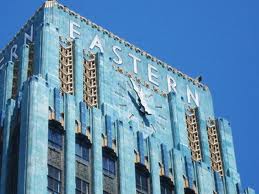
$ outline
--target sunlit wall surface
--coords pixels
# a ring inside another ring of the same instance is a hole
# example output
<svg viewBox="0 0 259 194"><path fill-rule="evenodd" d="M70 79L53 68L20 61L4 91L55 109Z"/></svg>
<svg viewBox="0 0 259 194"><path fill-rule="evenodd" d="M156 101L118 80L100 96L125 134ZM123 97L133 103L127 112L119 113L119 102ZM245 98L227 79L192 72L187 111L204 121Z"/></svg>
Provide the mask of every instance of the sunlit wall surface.
<svg viewBox="0 0 259 194"><path fill-rule="evenodd" d="M55 1L46 1L42 6L0 54L0 142L1 194L44 194L48 193L85 194L161 194L187 194L191 193L208 194L255 194L251 188L243 190L237 169L230 123L223 118L219 118L214 115L212 98L208 87L201 82L201 78L192 78L72 11Z"/></svg>

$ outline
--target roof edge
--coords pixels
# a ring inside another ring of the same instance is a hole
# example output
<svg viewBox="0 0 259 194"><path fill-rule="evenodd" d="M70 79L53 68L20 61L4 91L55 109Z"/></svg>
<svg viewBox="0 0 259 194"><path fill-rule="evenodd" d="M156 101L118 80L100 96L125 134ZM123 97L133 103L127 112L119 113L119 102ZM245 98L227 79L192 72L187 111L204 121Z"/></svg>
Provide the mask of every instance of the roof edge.
<svg viewBox="0 0 259 194"><path fill-rule="evenodd" d="M142 49L141 49L125 40L124 39L119 37L108 30L100 26L86 18L73 11L67 7L59 3L55 0L48 0L58 6L59 9L61 9L66 12L78 19L79 19L84 22L88 25L92 27L92 28L102 32L115 40L119 41L119 42L124 44L125 46L131 48L129 49L134 50L152 61L157 63L157 64L176 74L184 79L188 80L200 88L202 88L207 91L208 90L208 86L191 77L170 65L160 60Z"/></svg>
<svg viewBox="0 0 259 194"><path fill-rule="evenodd" d="M28 27L29 24L39 12L45 8L46 2L42 5L42 6L37 9L34 13L26 22L18 31L15 35L4 47L0 49L0 54L2 54L9 46L13 44L13 43L19 35L23 32L25 31L23 30L27 27Z"/></svg>
<svg viewBox="0 0 259 194"><path fill-rule="evenodd" d="M115 40L119 41L119 42L124 44L125 46L130 48L131 50L135 50L135 52L139 53L154 62L171 72L178 75L178 76L191 82L195 85L200 88L202 88L207 91L208 90L208 86L191 77L170 65L160 60L152 55L132 44L122 38L119 37L108 30L102 27L71 10L67 7L61 4L55 0L46 0L40 8L36 10L36 11L23 26L13 38L9 43L0 50L0 54L9 47L24 30L30 22L37 14L39 12L43 9L50 8L57 6L58 9L62 9L64 11L86 23L88 25L92 27L92 28L102 32Z"/></svg>

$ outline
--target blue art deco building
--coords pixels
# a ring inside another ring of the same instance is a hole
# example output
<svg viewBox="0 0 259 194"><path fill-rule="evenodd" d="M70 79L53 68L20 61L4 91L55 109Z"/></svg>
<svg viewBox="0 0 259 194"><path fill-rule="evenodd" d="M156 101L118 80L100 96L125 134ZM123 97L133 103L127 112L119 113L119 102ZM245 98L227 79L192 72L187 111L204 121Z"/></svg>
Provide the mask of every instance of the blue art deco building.
<svg viewBox="0 0 259 194"><path fill-rule="evenodd" d="M207 86L201 83L199 79L193 79L92 22L88 20L55 1L46 1L29 20L6 47L0 52L0 163L1 177L0 194L157 194L256 194L252 189L243 190L237 169L230 123L223 118L215 118L211 95Z"/></svg>

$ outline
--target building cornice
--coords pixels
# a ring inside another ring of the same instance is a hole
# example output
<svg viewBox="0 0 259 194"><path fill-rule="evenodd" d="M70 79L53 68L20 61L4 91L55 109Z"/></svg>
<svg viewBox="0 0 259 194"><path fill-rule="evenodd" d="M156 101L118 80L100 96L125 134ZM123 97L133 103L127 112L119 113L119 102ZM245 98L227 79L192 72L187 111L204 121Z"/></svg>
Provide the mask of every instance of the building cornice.
<svg viewBox="0 0 259 194"><path fill-rule="evenodd" d="M173 67L153 56L145 51L141 49L121 38L104 28L91 21L71 10L65 6L59 3L55 0L48 0L43 4L27 22L15 36L4 48L4 49L0 50L0 54L9 47L11 46L16 39L25 29L31 22L34 19L38 12L39 12L43 9L47 8L51 8L57 6L58 9L62 10L70 15L76 17L74 18L79 19L86 24L90 26L94 29L110 37L129 48L137 53L138 53L161 66L162 68L166 68L169 72L171 72L188 81L191 82L198 87L203 89L204 90L208 90L208 88L205 84L201 83L197 80L187 75Z"/></svg>
<svg viewBox="0 0 259 194"><path fill-rule="evenodd" d="M106 35L124 45L137 53L138 53L156 63L162 67L167 69L168 71L173 72L173 73L178 75L178 76L191 82L195 85L205 90L208 90L208 87L204 84L201 83L197 80L189 76L178 70L170 65L169 65L155 57L143 50L130 43L114 34L106 29L100 26L86 18L82 16L71 10L65 6L57 2L54 3L57 5L58 9L60 9L72 16L73 16L77 19L79 19L83 22L100 32L101 32Z"/></svg>

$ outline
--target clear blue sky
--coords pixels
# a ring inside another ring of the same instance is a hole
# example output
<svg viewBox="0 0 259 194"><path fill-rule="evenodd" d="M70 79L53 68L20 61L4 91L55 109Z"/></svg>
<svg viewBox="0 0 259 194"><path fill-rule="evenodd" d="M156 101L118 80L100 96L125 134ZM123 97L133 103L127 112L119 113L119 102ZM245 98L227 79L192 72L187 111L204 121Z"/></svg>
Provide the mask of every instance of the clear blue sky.
<svg viewBox="0 0 259 194"><path fill-rule="evenodd" d="M68 6L94 22L108 29L114 33L145 50L186 73L192 76L203 75L204 81L210 88L213 95L216 115L228 118L232 124L238 167L244 186L251 185L259 192L259 124L259 73L259 0L219 0L215 1L205 0L187 1L175 0L132 0L128 1L114 0L101 0L97 1L81 0L75 1L63 0L59 2ZM40 0L14 0L10 1L2 1L0 9L0 49L5 45L25 22L44 1Z"/></svg>

